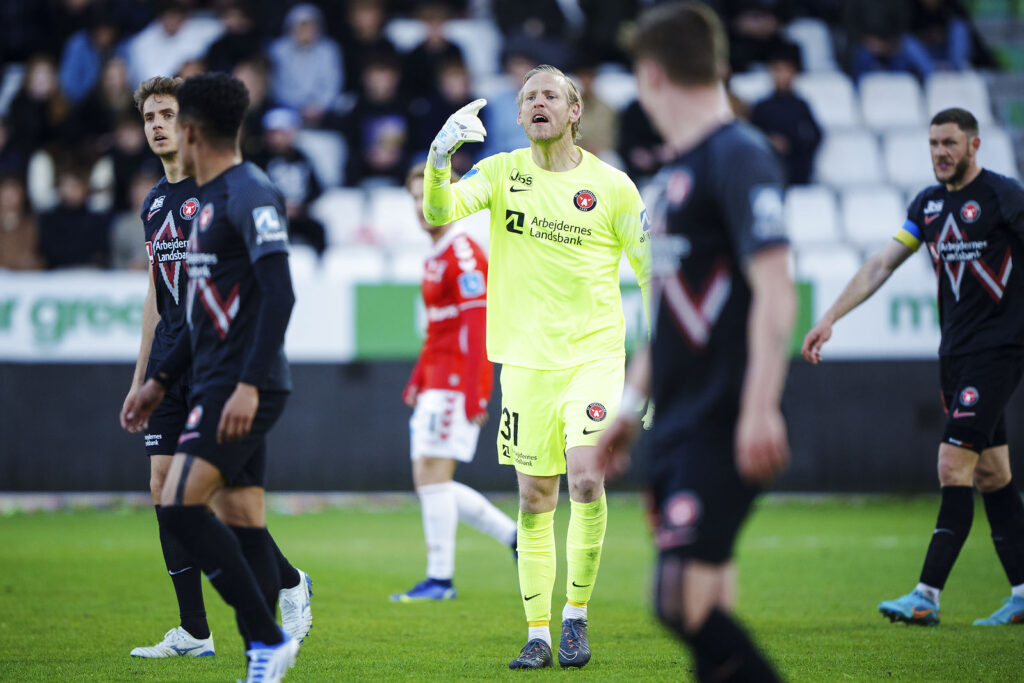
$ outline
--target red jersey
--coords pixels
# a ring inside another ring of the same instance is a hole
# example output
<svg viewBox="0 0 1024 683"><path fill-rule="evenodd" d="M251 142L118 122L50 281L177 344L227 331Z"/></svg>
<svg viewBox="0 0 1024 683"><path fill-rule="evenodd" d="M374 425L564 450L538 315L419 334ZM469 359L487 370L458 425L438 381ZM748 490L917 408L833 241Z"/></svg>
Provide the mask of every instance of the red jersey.
<svg viewBox="0 0 1024 683"><path fill-rule="evenodd" d="M428 322L426 338L406 390L416 386L417 391L440 389L460 391L465 395L466 416L470 419L486 411L493 383L493 372L486 356L485 330L486 326L486 289L487 259L482 249L466 234L453 228L436 245L426 260L421 289Z"/></svg>

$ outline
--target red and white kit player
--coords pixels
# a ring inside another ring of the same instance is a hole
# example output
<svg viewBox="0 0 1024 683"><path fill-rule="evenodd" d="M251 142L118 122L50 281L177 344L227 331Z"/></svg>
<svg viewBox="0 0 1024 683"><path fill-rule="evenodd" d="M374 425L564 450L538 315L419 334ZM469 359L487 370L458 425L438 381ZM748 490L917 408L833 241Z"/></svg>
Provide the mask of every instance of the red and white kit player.
<svg viewBox="0 0 1024 683"><path fill-rule="evenodd" d="M422 291L428 322L426 338L402 399L415 410L409 422L414 483L421 503L428 556L426 579L404 593L392 594L392 601L453 599L457 595L452 584L456 529L460 520L514 548L516 540L516 523L473 489L452 479L457 462L471 462L474 457L480 428L487 420L487 407L493 384L493 370L485 354L487 257L480 246L455 226L430 226L422 218L423 164L411 169L406 185L413 197L421 223L435 244L425 263Z"/></svg>

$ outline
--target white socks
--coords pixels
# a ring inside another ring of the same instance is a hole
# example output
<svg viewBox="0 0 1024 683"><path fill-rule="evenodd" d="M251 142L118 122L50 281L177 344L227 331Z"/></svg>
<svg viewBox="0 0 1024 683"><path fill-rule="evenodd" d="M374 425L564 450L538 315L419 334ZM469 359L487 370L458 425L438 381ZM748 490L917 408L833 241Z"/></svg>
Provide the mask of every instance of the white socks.
<svg viewBox="0 0 1024 683"><path fill-rule="evenodd" d="M923 594L937 606L939 605L939 599L942 590L922 583L918 583L915 589Z"/></svg>
<svg viewBox="0 0 1024 683"><path fill-rule="evenodd" d="M572 605L567 602L563 608L562 615L562 620L564 621L570 619L587 619L587 605L579 606Z"/></svg>
<svg viewBox="0 0 1024 683"><path fill-rule="evenodd" d="M532 626L528 627L528 641L536 639L540 639L546 642L550 648L552 643L549 626L545 625L536 627Z"/></svg>
<svg viewBox="0 0 1024 683"><path fill-rule="evenodd" d="M424 535L427 547L427 565L426 576L434 579L449 580L453 577L456 531L458 520L458 515L453 481L422 486L417 489L421 504Z"/></svg>
<svg viewBox="0 0 1024 683"><path fill-rule="evenodd" d="M517 522L512 519L496 507L481 494L475 490L461 483L453 481L449 483L453 489L458 511L458 520L467 524L505 544L510 546L516 541Z"/></svg>

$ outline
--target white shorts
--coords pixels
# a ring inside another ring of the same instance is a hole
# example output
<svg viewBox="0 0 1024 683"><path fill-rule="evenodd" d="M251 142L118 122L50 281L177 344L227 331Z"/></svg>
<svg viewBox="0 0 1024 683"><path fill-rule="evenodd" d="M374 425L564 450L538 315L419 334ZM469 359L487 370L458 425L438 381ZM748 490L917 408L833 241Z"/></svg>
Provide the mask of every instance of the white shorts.
<svg viewBox="0 0 1024 683"><path fill-rule="evenodd" d="M461 392L438 389L428 389L418 394L416 406L410 419L411 458L430 457L449 458L468 463L474 459L479 432L479 426L471 423L466 418L464 405L465 399Z"/></svg>

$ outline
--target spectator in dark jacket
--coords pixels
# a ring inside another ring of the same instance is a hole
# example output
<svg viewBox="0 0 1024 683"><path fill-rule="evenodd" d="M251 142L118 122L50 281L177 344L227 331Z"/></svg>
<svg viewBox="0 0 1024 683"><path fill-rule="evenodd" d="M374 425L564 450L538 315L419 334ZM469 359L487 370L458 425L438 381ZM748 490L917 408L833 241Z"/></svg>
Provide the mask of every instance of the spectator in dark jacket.
<svg viewBox="0 0 1024 683"><path fill-rule="evenodd" d="M109 214L90 211L87 205L89 188L87 171L79 168L66 168L58 172L57 184L59 203L55 208L42 214L39 219L40 227L39 247L48 268L92 266L106 268L110 260L110 232L111 218Z"/></svg>
<svg viewBox="0 0 1024 683"><path fill-rule="evenodd" d="M267 112L263 120L264 137L265 141L263 155L252 160L264 169L270 179L281 192L284 197L289 226L289 238L312 246L321 255L327 245L323 224L309 216L309 206L322 192L322 186L308 157L295 145L296 137L301 125L301 118L297 112L284 108L276 108Z"/></svg>
<svg viewBox="0 0 1024 683"><path fill-rule="evenodd" d="M777 47L769 62L775 92L754 106L750 121L764 132L784 162L789 184L807 184L811 178L815 153L821 141L821 131L807 103L793 91L793 82L800 69L801 58L799 48L791 43L783 43Z"/></svg>

